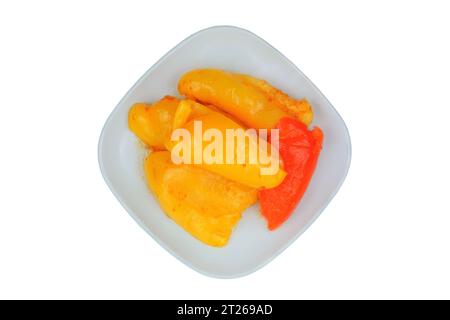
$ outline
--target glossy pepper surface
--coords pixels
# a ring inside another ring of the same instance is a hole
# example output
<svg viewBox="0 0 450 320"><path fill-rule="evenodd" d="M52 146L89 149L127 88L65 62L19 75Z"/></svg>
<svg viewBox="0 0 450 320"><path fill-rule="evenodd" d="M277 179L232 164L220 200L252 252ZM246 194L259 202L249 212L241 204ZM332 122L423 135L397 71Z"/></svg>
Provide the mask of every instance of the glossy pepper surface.
<svg viewBox="0 0 450 320"><path fill-rule="evenodd" d="M247 126L253 128L274 128L280 119L284 117L290 117L300 120L308 126L312 120L313 115L311 107L305 99L300 100L296 100L279 90L270 85L268 82L246 75L228 72L216 69L200 69L190 71L182 76L178 84L178 89L180 93L188 97L199 101L205 104L211 104L219 108L232 115L241 121Z"/></svg>
<svg viewBox="0 0 450 320"><path fill-rule="evenodd" d="M128 115L128 125L131 131L143 142L148 146L158 150L164 150L166 140L170 137L174 116L180 100L174 97L166 96L153 104L141 103L135 103L131 108Z"/></svg>
<svg viewBox="0 0 450 320"><path fill-rule="evenodd" d="M229 180L200 168L189 165L175 165L171 160L170 152L166 151L153 152L146 158L144 167L148 185L155 195L164 212L190 234L199 240L211 246L224 246L228 241L235 225L239 220L243 211L257 201L256 190Z"/></svg>
<svg viewBox="0 0 450 320"><path fill-rule="evenodd" d="M307 188L315 169L322 146L323 134L320 128L316 127L309 131L305 124L289 118L282 118L276 127L279 129L279 150L287 175L282 183L275 188L260 190L258 194L262 215L267 219L269 230L274 230L287 220L301 199Z"/></svg>
<svg viewBox="0 0 450 320"><path fill-rule="evenodd" d="M189 107L182 101L177 109L175 118L176 126L180 129L186 130L191 138L190 151L189 163L195 164L195 154L199 152L203 160L197 165L204 169L213 172L233 181L246 185L253 188L271 188L280 184L286 175L285 171L281 167L280 163L277 164L276 169L272 174L262 174L264 168L268 168L278 155L272 154L268 152L268 164L263 164L260 162L253 162L249 161L250 147L250 141L251 137L245 137L245 143L239 144L237 137L232 137L233 141L232 156L234 160L229 163L226 162L227 152L227 148L230 144L230 139L227 139L227 130L245 130L240 125L222 113L211 110L201 113L198 112L194 115L189 115ZM206 162L204 156L208 148L214 143L215 139L209 139L212 141L205 141L203 134L199 136L195 134L195 122L200 123L203 133L212 128L223 138L217 149L221 151L221 155L218 162L212 163ZM175 149L179 142L177 141L169 141L166 146L168 150L178 153ZM244 163L238 163L238 155L245 155ZM256 145L257 153L260 147L258 140L253 139ZM266 150L271 151L270 143Z"/></svg>

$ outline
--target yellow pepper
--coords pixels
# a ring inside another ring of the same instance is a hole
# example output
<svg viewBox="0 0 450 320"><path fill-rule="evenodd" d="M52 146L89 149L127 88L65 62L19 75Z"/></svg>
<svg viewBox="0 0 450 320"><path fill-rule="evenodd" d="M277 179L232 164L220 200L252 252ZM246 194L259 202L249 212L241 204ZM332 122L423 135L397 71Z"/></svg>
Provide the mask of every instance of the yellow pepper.
<svg viewBox="0 0 450 320"><path fill-rule="evenodd" d="M228 241L235 225L239 220L243 211L257 201L256 190L242 185L197 167L189 165L176 165L172 163L170 152L166 151L152 152L145 160L145 172L148 184L156 196L163 210L178 224L197 239L211 246L224 246Z"/></svg>
<svg viewBox="0 0 450 320"><path fill-rule="evenodd" d="M172 128L172 130L180 127L190 120L214 112L212 109L194 101L186 99L187 100L181 100L178 105L175 113Z"/></svg>
<svg viewBox="0 0 450 320"><path fill-rule="evenodd" d="M255 78L248 75L234 74L237 78L241 80L245 85L251 86L265 95L269 101L288 114L292 117L302 122L307 126L311 123L313 119L313 115L312 108L307 99L305 98L298 100L292 98L285 93L278 89L270 85L267 81Z"/></svg>
<svg viewBox="0 0 450 320"><path fill-rule="evenodd" d="M281 91L273 87L265 81L245 75L227 72L215 69L197 69L189 72L183 75L178 84L178 91L189 98L194 99L206 104L212 104L237 118L247 126L253 128L274 128L280 119L286 117L294 118L301 121L307 125L311 123L313 116L311 107L305 99L300 100L296 100L290 97Z"/></svg>
<svg viewBox="0 0 450 320"><path fill-rule="evenodd" d="M242 141L246 144L239 144L239 139L235 135L227 137L227 129L238 130L244 133L244 128L223 114L212 110L201 116L198 112L194 115L189 113L191 109L188 104L193 105L197 103L190 101L181 101L177 110L174 122L178 123L174 127L184 129L189 135L188 145L182 145L187 142L180 137L181 141L171 140L166 144L167 149L172 151L178 157L191 164L198 164L201 168L220 175L226 178L254 188L272 188L278 186L283 180L286 174L281 167L279 160L275 158L278 154L271 154L271 145L267 142L267 156L264 163L261 162L261 154L266 155L260 149L261 145L258 142L258 140L248 136L243 136ZM210 139L206 142L204 136L209 129L213 129L223 138L221 144L215 145L218 142L216 137ZM253 154L257 154L254 162L250 161L250 147L254 147ZM201 127L200 137L196 133L196 120L197 124L201 123ZM228 153L233 155L231 160L227 163L227 148L230 148ZM211 161L207 162L204 155L210 156ZM233 145L229 146L230 140L233 139ZM239 156L244 157L240 162L238 160ZM266 174L271 167L271 174ZM176 137L172 133L172 139ZM184 153L189 151L190 155Z"/></svg>
<svg viewBox="0 0 450 320"><path fill-rule="evenodd" d="M131 131L136 134L137 137L147 145L159 150L165 149L165 142L170 136L174 116L180 100L170 96L166 96L152 105L144 103L137 103L133 105L129 112L128 119L128 124Z"/></svg>

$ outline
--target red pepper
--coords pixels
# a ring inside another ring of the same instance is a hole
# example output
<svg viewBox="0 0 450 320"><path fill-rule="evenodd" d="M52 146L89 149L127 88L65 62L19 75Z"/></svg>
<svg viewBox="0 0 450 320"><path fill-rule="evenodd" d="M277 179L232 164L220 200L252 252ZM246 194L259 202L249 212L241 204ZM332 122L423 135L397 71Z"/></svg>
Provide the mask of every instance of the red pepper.
<svg viewBox="0 0 450 320"><path fill-rule="evenodd" d="M279 148L280 156L283 161L284 169L287 173L287 175L281 184L274 188L259 190L259 197L262 215L267 219L269 229L274 230L287 220L301 199L308 186L316 166L317 161L321 150L323 138L323 134L320 128L316 127L309 131L305 124L290 118L282 118L277 125L279 132Z"/></svg>

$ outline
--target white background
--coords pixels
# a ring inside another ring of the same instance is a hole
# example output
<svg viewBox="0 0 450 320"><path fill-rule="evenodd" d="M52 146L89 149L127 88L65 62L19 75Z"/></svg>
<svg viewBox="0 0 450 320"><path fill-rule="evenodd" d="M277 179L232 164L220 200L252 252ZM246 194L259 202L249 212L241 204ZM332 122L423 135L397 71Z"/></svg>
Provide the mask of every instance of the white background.
<svg viewBox="0 0 450 320"><path fill-rule="evenodd" d="M449 149L450 105L450 9L446 1L309 1L165 1L1 1L0 9L0 298L316 298L450 298L450 153ZM166 252L132 220L111 193L101 177L97 161L97 143L102 126L110 112L135 81L159 58L184 38L204 27L229 24L249 29L266 40L286 55L322 90L346 121L352 138L353 156L350 172L341 190L314 225L287 250L267 266L248 277L231 280L212 279L192 271Z"/></svg>

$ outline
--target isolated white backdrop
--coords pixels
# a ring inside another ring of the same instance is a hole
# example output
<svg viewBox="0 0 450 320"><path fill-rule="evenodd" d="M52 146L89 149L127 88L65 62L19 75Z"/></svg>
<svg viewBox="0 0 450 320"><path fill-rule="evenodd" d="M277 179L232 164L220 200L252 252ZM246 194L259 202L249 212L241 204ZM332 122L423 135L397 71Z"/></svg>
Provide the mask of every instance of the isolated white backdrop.
<svg viewBox="0 0 450 320"><path fill-rule="evenodd" d="M449 203L450 51L450 8L446 1L300 1L166 1L0 1L0 298L299 298L450 298L450 207ZM219 24L230 24L248 29L265 39L288 57L322 90L346 121L352 138L353 156L350 172L340 192L312 227L279 257L258 272L243 278L232 280L211 279L192 271L165 251L132 220L111 193L101 177L97 162L98 136L109 113L135 81L158 59L181 40L200 29Z"/></svg>

